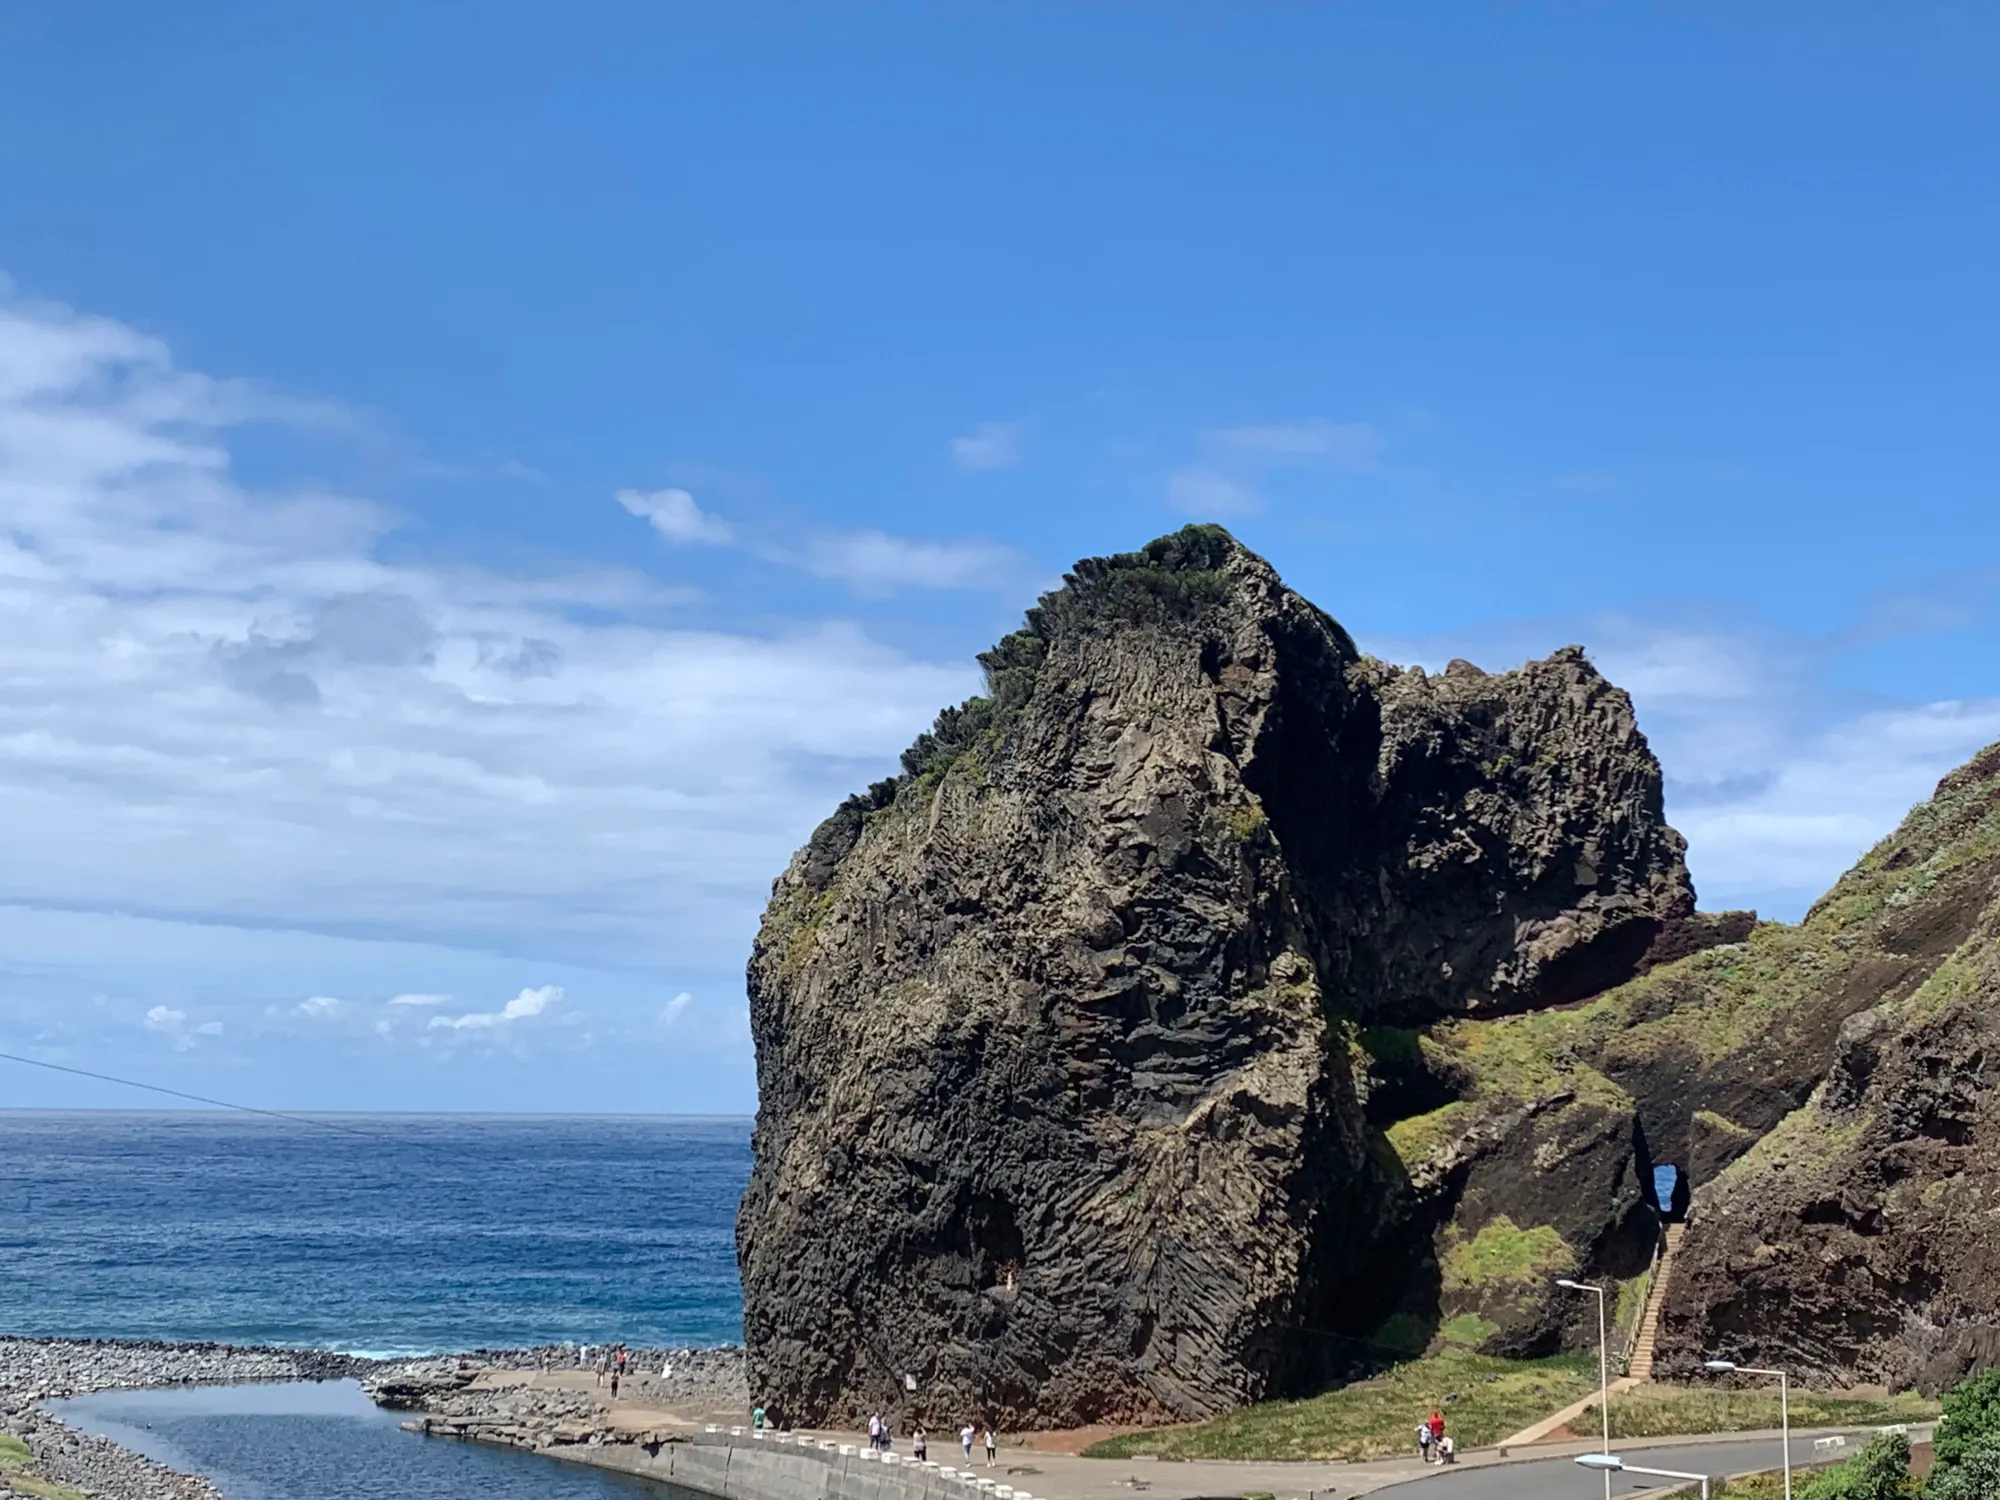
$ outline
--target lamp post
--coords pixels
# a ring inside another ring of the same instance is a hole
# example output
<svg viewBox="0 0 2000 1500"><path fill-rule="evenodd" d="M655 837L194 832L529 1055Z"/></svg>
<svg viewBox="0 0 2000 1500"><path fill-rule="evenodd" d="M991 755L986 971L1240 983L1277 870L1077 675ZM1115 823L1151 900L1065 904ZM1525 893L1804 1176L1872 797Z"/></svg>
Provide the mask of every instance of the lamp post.
<svg viewBox="0 0 2000 1500"><path fill-rule="evenodd" d="M1607 1487L1611 1473L1620 1472L1697 1482L1700 1486L1700 1500L1710 1500L1710 1478L1704 1474L1656 1469L1627 1464L1621 1457L1607 1453L1598 1455L1579 1455L1575 1461L1582 1466L1603 1471Z"/></svg>
<svg viewBox="0 0 2000 1500"><path fill-rule="evenodd" d="M1597 1297L1600 1331L1600 1411L1602 1423L1603 1455L1609 1457L1608 1360L1608 1341L1605 1294L1604 1287L1582 1283L1566 1277L1557 1281L1556 1285L1569 1290L1592 1293ZM1604 1485L1606 1500L1610 1497L1610 1466L1604 1466Z"/></svg>
<svg viewBox="0 0 2000 1500"><path fill-rule="evenodd" d="M1788 1377L1780 1370L1741 1366L1730 1360L1712 1359L1705 1362L1705 1368L1711 1372L1728 1373L1732 1372L1776 1378L1780 1381L1781 1395L1781 1432L1782 1436L1785 1500L1791 1500L1792 1493L1791 1476L1791 1458L1789 1442Z"/></svg>

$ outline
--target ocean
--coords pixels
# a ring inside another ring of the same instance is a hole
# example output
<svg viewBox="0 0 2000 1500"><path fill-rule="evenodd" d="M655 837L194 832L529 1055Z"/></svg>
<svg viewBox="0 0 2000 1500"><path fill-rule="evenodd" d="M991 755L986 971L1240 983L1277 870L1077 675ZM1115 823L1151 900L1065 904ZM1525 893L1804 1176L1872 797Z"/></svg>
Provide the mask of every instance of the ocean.
<svg viewBox="0 0 2000 1500"><path fill-rule="evenodd" d="M314 1125L241 1114L0 1111L0 1333L262 1344L393 1355L577 1341L700 1347L741 1341L741 1300L733 1247L733 1216L750 1167L749 1119L399 1115L323 1115Z"/></svg>

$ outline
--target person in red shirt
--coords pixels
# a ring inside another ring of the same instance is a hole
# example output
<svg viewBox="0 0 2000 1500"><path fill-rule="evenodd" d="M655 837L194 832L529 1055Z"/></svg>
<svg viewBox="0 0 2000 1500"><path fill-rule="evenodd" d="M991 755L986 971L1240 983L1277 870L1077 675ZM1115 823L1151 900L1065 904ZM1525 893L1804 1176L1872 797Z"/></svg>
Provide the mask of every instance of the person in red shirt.
<svg viewBox="0 0 2000 1500"><path fill-rule="evenodd" d="M1441 1461L1441 1447L1445 1427L1445 1423L1440 1410L1434 1407L1428 1423L1431 1435L1431 1450L1434 1455L1440 1455L1439 1461Z"/></svg>

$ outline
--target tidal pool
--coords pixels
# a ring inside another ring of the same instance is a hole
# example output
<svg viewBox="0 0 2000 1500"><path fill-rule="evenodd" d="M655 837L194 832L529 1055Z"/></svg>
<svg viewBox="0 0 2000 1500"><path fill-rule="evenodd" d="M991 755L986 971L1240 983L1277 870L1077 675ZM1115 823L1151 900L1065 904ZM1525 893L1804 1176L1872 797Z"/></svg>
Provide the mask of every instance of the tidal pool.
<svg viewBox="0 0 2000 1500"><path fill-rule="evenodd" d="M353 1380L107 1392L50 1403L50 1408L80 1430L103 1436L174 1468L207 1475L230 1500L598 1500L707 1500L691 1491L528 1454L402 1432L400 1415L377 1408Z"/></svg>

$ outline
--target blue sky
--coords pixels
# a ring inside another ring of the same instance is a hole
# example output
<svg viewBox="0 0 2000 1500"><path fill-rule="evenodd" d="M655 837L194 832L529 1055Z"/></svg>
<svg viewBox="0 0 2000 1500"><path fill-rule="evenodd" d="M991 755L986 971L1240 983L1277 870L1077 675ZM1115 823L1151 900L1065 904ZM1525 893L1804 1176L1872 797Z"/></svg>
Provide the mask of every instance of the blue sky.
<svg viewBox="0 0 2000 1500"><path fill-rule="evenodd" d="M754 1102L740 971L769 880L816 820L977 680L970 661L1076 556L1127 548L1191 518L1224 520L1378 653L1501 668L1575 639L1636 695L1705 901L1792 917L1943 771L2000 734L1997 254L2000 18L1972 6L965 6L19 5L0 15L0 782L0 1048L270 1106L738 1110ZM9 1065L0 1102L114 1104L146 1100Z"/></svg>

